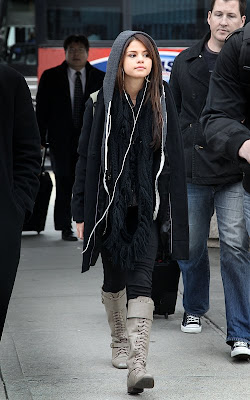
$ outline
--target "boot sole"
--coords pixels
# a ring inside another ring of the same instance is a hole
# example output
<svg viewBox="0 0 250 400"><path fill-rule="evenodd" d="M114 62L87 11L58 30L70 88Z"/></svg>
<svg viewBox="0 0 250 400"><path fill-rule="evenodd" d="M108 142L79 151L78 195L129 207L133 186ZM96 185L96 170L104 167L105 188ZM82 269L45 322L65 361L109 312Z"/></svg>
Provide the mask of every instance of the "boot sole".
<svg viewBox="0 0 250 400"><path fill-rule="evenodd" d="M139 394L143 392L145 390L143 389L138 389L131 387L133 388L128 388L128 394L133 395Z"/></svg>
<svg viewBox="0 0 250 400"><path fill-rule="evenodd" d="M150 389L154 387L154 379L151 377L145 377L138 381L134 387L129 387L128 389L128 393L131 394L137 394L143 392L144 389Z"/></svg>
<svg viewBox="0 0 250 400"><path fill-rule="evenodd" d="M127 365L125 364L118 364L112 363L113 367L117 368L118 369L127 369Z"/></svg>

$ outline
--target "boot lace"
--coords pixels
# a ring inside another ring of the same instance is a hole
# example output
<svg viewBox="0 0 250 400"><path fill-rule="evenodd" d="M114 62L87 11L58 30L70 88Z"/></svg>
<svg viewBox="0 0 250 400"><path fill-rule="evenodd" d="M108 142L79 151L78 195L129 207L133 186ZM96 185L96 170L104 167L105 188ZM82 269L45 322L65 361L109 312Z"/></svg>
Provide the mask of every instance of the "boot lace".
<svg viewBox="0 0 250 400"><path fill-rule="evenodd" d="M119 345L116 353L116 357L124 356L122 355L128 356L129 352L128 351L128 340L126 334L126 329L123 314L120 310L119 312L114 312L113 315L115 334L116 339L114 343L111 343L111 348L115 348L118 343Z"/></svg>
<svg viewBox="0 0 250 400"><path fill-rule="evenodd" d="M127 358L129 354L128 347L121 347L117 350L116 354L116 358L117 357L127 356Z"/></svg>
<svg viewBox="0 0 250 400"><path fill-rule="evenodd" d="M138 335L135 344L135 357L133 362L135 366L135 369L139 369L140 370L145 369L147 357L147 347L148 337L150 326L151 321L147 319L142 318L138 325Z"/></svg>
<svg viewBox="0 0 250 400"><path fill-rule="evenodd" d="M118 347L117 348L116 354L115 358L124 356L128 357L128 340L126 334L126 329L123 315L124 314L120 311L117 312L113 312L113 317L115 333L115 342L111 343L111 347L114 348Z"/></svg>
<svg viewBox="0 0 250 400"><path fill-rule="evenodd" d="M123 315L121 311L119 311L113 313L114 326L115 330L115 335L118 339L119 337L119 342L123 342L123 341L127 342L126 331L125 323Z"/></svg>

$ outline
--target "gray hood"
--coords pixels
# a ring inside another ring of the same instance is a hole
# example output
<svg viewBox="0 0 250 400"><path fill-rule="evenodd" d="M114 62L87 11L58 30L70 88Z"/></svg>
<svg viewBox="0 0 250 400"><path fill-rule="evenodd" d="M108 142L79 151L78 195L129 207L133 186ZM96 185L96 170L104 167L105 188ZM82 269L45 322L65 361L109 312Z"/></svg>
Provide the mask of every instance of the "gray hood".
<svg viewBox="0 0 250 400"><path fill-rule="evenodd" d="M145 36L150 40L158 54L158 50L156 44L152 38L147 34L143 32L137 31L132 31L128 30L120 33L114 42L108 59L106 72L105 77L103 83L103 91L105 108L106 112L110 101L112 101L113 94L115 86L116 77L118 69L119 62L122 54L123 49L128 39L137 34L141 34ZM159 63L160 61L160 57L159 55Z"/></svg>
<svg viewBox="0 0 250 400"><path fill-rule="evenodd" d="M161 63L160 57L157 46L153 39L149 35L144 32L138 31L132 31L128 30L120 33L114 42L108 59L106 72L105 77L103 83L103 92L105 111L105 118L104 131L101 155L102 165L105 172L105 156L106 152L107 142L108 127L110 123L110 109L114 91L115 85L119 62L125 45L128 39L137 34L141 34L148 38L151 42L158 56L160 65ZM165 95L161 97L161 103L163 119L164 123L163 128L163 147L165 144L167 132L167 116L165 100ZM164 90L162 84L162 92Z"/></svg>

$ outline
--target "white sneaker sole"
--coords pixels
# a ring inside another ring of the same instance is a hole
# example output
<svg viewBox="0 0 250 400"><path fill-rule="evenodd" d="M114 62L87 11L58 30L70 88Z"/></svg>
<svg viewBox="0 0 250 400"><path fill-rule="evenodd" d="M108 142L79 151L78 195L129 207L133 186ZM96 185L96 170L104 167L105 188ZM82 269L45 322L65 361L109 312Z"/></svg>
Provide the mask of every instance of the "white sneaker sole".
<svg viewBox="0 0 250 400"><path fill-rule="evenodd" d="M183 326L181 323L181 331L185 333L191 333L189 334L196 333L201 333L202 330L202 326L199 326L190 324L187 326Z"/></svg>
<svg viewBox="0 0 250 400"><path fill-rule="evenodd" d="M248 360L250 357L250 350L246 348L237 348L231 351L231 357L234 358L244 360Z"/></svg>

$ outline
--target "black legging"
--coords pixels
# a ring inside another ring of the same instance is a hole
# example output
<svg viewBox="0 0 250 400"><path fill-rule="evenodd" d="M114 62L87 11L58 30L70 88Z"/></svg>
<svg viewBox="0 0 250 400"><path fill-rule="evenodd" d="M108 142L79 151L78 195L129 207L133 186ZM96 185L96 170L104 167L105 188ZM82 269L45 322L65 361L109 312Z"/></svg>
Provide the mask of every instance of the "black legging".
<svg viewBox="0 0 250 400"><path fill-rule="evenodd" d="M141 260L136 262L134 269L121 270L119 267L112 265L112 259L108 253L104 248L101 252L104 274L103 292L109 292L116 293L122 290L126 287L128 300L136 298L139 296L151 297L152 287L152 276L158 245L158 233L157 224L155 221L153 224L148 246L144 256ZM132 218L128 223L134 224L134 220Z"/></svg>

